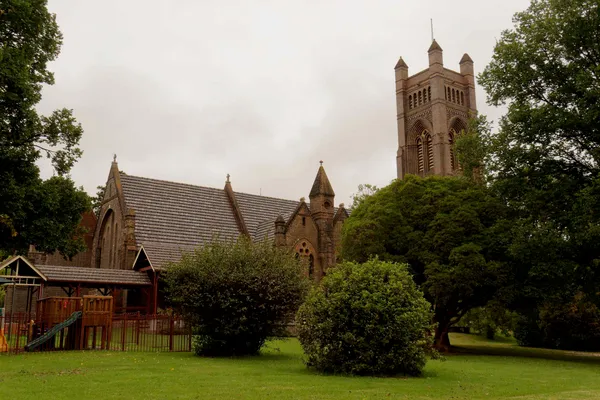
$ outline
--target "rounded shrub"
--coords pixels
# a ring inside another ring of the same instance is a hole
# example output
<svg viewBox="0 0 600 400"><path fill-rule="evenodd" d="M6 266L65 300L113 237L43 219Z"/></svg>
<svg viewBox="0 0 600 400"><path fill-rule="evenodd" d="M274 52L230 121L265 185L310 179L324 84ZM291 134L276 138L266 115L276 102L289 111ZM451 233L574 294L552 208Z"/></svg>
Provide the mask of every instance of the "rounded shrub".
<svg viewBox="0 0 600 400"><path fill-rule="evenodd" d="M291 252L276 248L271 241L254 243L244 237L236 242L215 241L197 249L192 253L184 254L180 262L169 266L165 278L169 300L177 312L181 313L192 325L195 333L193 344L196 355L221 356L257 354L269 336L279 335L284 328L286 320L292 318L305 297L308 287L308 282L302 271L302 265Z"/></svg>
<svg viewBox="0 0 600 400"><path fill-rule="evenodd" d="M424 299L423 294L416 286L405 265L375 260L361 264L345 262L330 270L319 286L314 288L298 311L296 319L299 340L305 352L307 365L321 372L363 375L420 375L426 363L427 356L433 354L432 346L431 325L432 316L430 304Z"/></svg>

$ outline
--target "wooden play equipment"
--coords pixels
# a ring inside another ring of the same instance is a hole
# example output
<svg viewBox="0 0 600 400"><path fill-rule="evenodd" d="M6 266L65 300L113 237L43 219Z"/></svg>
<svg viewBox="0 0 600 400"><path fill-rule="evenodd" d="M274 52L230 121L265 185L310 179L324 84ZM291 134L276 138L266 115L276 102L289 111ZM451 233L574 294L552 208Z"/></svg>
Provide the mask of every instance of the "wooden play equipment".
<svg viewBox="0 0 600 400"><path fill-rule="evenodd" d="M110 341L113 315L113 296L84 296L82 297L51 297L38 300L37 305L37 319L29 334L29 343L24 347L26 351L59 349L64 350L107 349Z"/></svg>

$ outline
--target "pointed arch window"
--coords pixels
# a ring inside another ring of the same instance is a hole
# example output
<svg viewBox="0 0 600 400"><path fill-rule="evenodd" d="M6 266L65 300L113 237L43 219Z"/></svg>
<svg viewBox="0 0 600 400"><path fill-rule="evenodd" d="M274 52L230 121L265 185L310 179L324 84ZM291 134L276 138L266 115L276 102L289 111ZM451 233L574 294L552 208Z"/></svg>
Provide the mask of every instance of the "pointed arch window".
<svg viewBox="0 0 600 400"><path fill-rule="evenodd" d="M425 138L427 149L427 161L428 171L432 171L434 169L433 150L433 141L431 135L427 132L425 136Z"/></svg>
<svg viewBox="0 0 600 400"><path fill-rule="evenodd" d="M456 134L454 130L449 131L449 139L450 157L450 161L452 171L457 169L457 161L454 147Z"/></svg>
<svg viewBox="0 0 600 400"><path fill-rule="evenodd" d="M296 244L296 258L301 260L304 264L306 268L306 273L309 278L313 278L315 274L315 265L314 250L311 244L307 240L303 239Z"/></svg>
<svg viewBox="0 0 600 400"><path fill-rule="evenodd" d="M424 154L423 141L421 137L416 138L417 147L418 165L418 172L423 174L424 170Z"/></svg>

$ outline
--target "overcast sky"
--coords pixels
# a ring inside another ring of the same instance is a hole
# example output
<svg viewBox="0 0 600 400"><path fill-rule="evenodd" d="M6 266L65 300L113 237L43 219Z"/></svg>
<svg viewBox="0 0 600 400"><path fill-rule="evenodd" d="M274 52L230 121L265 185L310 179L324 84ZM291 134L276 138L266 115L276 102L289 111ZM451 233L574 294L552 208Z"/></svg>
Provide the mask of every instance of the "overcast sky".
<svg viewBox="0 0 600 400"><path fill-rule="evenodd" d="M56 85L44 89L40 110L45 113L60 107L71 108L85 130L81 143L84 155L71 172L74 180L91 194L106 180L113 154L117 154L120 169L130 174L220 188L229 172L235 191L294 199L308 195L321 159L336 193L336 203L348 202L360 182L384 186L395 178L396 131L394 65L402 55L411 75L427 67L427 50L431 41L430 18L434 19L435 37L444 50L444 66L458 71L458 62L466 51L473 57L477 74L489 63L495 42L502 30L512 27L512 14L528 7L528 0L438 0L302 1L264 0L169 1L49 0L49 10L55 13L65 40L60 57L49 66L55 73ZM486 105L484 92L478 87L478 109L494 121L503 113ZM47 165L42 166L45 176L51 173Z"/></svg>

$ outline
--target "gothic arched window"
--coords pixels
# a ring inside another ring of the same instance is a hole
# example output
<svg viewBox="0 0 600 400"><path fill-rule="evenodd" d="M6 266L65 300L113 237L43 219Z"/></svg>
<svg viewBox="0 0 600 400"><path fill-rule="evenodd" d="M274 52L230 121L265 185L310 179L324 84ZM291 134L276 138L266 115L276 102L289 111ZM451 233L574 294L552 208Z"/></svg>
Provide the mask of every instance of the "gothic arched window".
<svg viewBox="0 0 600 400"><path fill-rule="evenodd" d="M427 132L425 138L426 143L427 147L427 161L428 171L432 171L434 169L433 148L433 143L431 135Z"/></svg>
<svg viewBox="0 0 600 400"><path fill-rule="evenodd" d="M449 139L450 155L450 159L451 169L454 170L456 169L457 163L454 147L455 133L452 129L449 133Z"/></svg>
<svg viewBox="0 0 600 400"><path fill-rule="evenodd" d="M296 258L300 259L305 264L306 268L306 273L310 278L314 278L315 269L315 265L314 250L311 244L306 240L304 239L299 241L296 245L295 249L296 253Z"/></svg>
<svg viewBox="0 0 600 400"><path fill-rule="evenodd" d="M421 137L418 137L416 140L417 147L418 165L418 171L421 173L425 172L424 171L424 156L423 141Z"/></svg>

